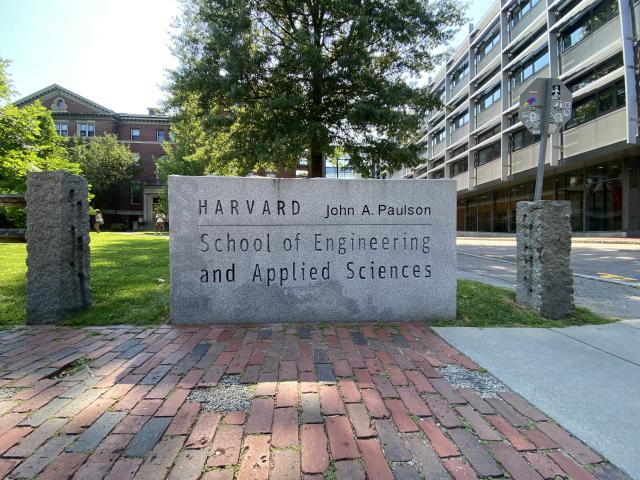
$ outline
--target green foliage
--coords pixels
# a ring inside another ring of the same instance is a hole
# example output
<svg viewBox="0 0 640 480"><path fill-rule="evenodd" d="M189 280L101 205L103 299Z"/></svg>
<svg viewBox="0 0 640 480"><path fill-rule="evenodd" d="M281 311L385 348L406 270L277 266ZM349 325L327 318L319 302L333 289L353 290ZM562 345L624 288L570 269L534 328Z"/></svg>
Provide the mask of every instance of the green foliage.
<svg viewBox="0 0 640 480"><path fill-rule="evenodd" d="M207 136L198 118L197 106L191 100L182 106L174 116L171 123L172 143L162 142L165 155L157 162L159 178L166 182L168 175L184 175L197 176L204 175L207 170L208 162L205 156L201 153L207 143Z"/></svg>
<svg viewBox="0 0 640 480"><path fill-rule="evenodd" d="M12 88L6 72L9 62L0 57L0 193L20 193L26 191L26 176L28 172L61 169L79 173L78 166L68 161L61 137L57 135L50 112L37 101L29 105L19 108L9 102L14 92ZM16 226L24 226L25 220L24 210L3 208L1 213Z"/></svg>
<svg viewBox="0 0 640 480"><path fill-rule="evenodd" d="M92 186L93 191L97 194L110 193L113 188L132 178L138 169L130 148L126 145L119 143L115 134L108 134L101 136L89 138L76 136L69 139L68 151L70 160L79 165L83 175Z"/></svg>
<svg viewBox="0 0 640 480"><path fill-rule="evenodd" d="M29 105L19 108L9 103L0 106L0 192L24 192L26 188L26 173L32 171L37 171L62 169L78 173L78 166L67 161L62 139L57 135L50 112L37 101ZM6 74L7 61L0 58L0 100L8 103L13 92Z"/></svg>
<svg viewBox="0 0 640 480"><path fill-rule="evenodd" d="M467 280L458 280L457 297L457 319L437 322L434 326L497 327L562 327L571 325L602 324L611 322L611 320L599 316L584 308L578 307L576 313L573 317L562 320L550 320L541 316L534 311L515 303L515 291L496 287L479 282Z"/></svg>
<svg viewBox="0 0 640 480"><path fill-rule="evenodd" d="M114 232L122 232L127 230L127 226L125 224L119 223L113 223L111 226L111 231Z"/></svg>
<svg viewBox="0 0 640 480"><path fill-rule="evenodd" d="M179 22L180 34L175 37L174 52L181 63L170 75L171 106L180 108L193 103L197 104L196 114L207 134L223 141L219 148L201 151L213 156L214 170L226 165L239 174L264 166L295 166L300 157L310 158L312 176L320 176L323 159L338 147L350 156L350 165L366 176L374 168L392 170L419 163L415 142L427 110L440 105L439 100L424 87L410 80L431 69L444 58L443 45L451 38L464 19L458 0L383 2L376 0L347 0L336 2L321 0L272 1L242 0L184 0L182 15Z"/></svg>
<svg viewBox="0 0 640 480"><path fill-rule="evenodd" d="M20 207L5 207L1 209L5 218L9 221L10 224L17 228L26 228L26 218L27 218L25 209Z"/></svg>
<svg viewBox="0 0 640 480"><path fill-rule="evenodd" d="M118 142L116 135L109 134L102 136L88 138L76 136L69 139L67 148L69 159L80 167L81 172L91 186L92 191L95 195L96 201L100 203L115 202L121 188L136 175L140 168L136 163L129 147Z"/></svg>
<svg viewBox="0 0 640 480"><path fill-rule="evenodd" d="M6 103L14 92L12 85L7 73L7 69L9 65L9 61L0 57L0 105Z"/></svg>

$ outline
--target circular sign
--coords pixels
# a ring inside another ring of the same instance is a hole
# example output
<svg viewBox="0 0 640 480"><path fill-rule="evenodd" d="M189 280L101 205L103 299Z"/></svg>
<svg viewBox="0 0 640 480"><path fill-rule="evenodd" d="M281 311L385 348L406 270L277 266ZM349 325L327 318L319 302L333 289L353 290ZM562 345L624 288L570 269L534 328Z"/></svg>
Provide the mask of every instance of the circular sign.
<svg viewBox="0 0 640 480"><path fill-rule="evenodd" d="M541 128L541 122L544 118L548 123L548 129L549 133L554 133L566 123L571 118L572 100L571 91L557 78L537 78L520 94L519 113L519 117L525 127L535 135L540 134ZM546 82L549 82L547 105L551 106L545 115L544 108L545 100L543 97Z"/></svg>

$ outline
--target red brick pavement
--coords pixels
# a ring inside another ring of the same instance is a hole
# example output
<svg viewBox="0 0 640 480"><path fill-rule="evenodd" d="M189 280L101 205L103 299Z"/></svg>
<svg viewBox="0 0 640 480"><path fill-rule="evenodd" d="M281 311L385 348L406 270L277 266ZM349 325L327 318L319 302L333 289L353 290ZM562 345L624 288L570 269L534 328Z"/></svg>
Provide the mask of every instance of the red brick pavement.
<svg viewBox="0 0 640 480"><path fill-rule="evenodd" d="M474 389L458 389L439 376L437 368L449 364L480 368L420 323L377 325L368 324L332 326L291 325L188 327L93 327L80 330L63 327L21 328L0 333L0 478L99 479L288 479L321 478L355 479L432 478L476 479L484 472L516 479L569 478L594 479L608 462L512 391L491 399L482 399ZM233 373L255 393L248 411L215 412L187 399L193 390L218 387L220 380Z"/></svg>

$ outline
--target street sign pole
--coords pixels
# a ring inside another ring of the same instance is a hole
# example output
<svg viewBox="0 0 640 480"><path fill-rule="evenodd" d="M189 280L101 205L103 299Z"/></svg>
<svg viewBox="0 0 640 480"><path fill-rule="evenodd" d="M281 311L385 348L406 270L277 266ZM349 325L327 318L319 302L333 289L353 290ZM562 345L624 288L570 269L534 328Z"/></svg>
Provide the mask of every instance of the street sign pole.
<svg viewBox="0 0 640 480"><path fill-rule="evenodd" d="M547 318L565 318L574 311L573 292L573 279L570 266L571 234L571 206L569 201L541 201L548 136L560 130L571 118L571 91L557 78L537 78L521 92L518 115L525 128L535 135L540 135L539 150L534 197L534 202L521 201L517 203L516 215L517 259L517 274L516 297L517 303L530 306Z"/></svg>
<svg viewBox="0 0 640 480"><path fill-rule="evenodd" d="M540 135L541 135L538 160L534 199L536 202L541 200L542 189L547 142L549 121L548 120L550 104L550 96L551 78L545 78L542 94L543 102L541 116L542 119L540 127Z"/></svg>

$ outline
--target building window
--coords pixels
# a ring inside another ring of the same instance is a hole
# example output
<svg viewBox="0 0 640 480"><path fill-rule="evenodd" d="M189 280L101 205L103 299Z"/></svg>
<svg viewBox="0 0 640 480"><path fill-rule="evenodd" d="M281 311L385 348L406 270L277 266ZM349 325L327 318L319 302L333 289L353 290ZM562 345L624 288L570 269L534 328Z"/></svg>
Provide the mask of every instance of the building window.
<svg viewBox="0 0 640 480"><path fill-rule="evenodd" d="M94 137L95 135L95 122L78 122L77 127L78 134L82 137Z"/></svg>
<svg viewBox="0 0 640 480"><path fill-rule="evenodd" d="M468 171L468 163L467 159L463 159L463 160L458 161L451 164L451 176L454 177Z"/></svg>
<svg viewBox="0 0 640 480"><path fill-rule="evenodd" d="M439 179L444 178L444 170L443 172L442 170L437 172L432 175L432 179Z"/></svg>
<svg viewBox="0 0 640 480"><path fill-rule="evenodd" d="M538 4L540 0L524 0L517 5L511 12L510 24L510 28L512 31L514 27Z"/></svg>
<svg viewBox="0 0 640 480"><path fill-rule="evenodd" d="M465 111L461 113L451 120L451 130L452 132L460 128L461 128L469 122L469 114L468 110L465 110Z"/></svg>
<svg viewBox="0 0 640 480"><path fill-rule="evenodd" d="M157 141L158 143L162 143L165 139L165 133L163 129L157 129L156 133L157 135Z"/></svg>
<svg viewBox="0 0 640 480"><path fill-rule="evenodd" d="M495 103L501 98L501 92L499 83L496 87L483 96L479 98L476 104L476 115L477 115L487 109Z"/></svg>
<svg viewBox="0 0 640 480"><path fill-rule="evenodd" d="M545 47L538 52L531 58L523 63L512 72L510 81L512 90L519 85L530 78L536 73L540 71L548 65L549 61L547 48Z"/></svg>
<svg viewBox="0 0 640 480"><path fill-rule="evenodd" d="M443 159L445 158L440 158L440 159L433 161L430 162L430 169L434 169L443 164L445 160Z"/></svg>
<svg viewBox="0 0 640 480"><path fill-rule="evenodd" d="M452 73L450 82L451 88L450 86L452 92L456 86L469 74L469 65L466 61Z"/></svg>
<svg viewBox="0 0 640 480"><path fill-rule="evenodd" d="M138 141L140 138L140 129L138 128L131 128L130 131L131 141Z"/></svg>
<svg viewBox="0 0 640 480"><path fill-rule="evenodd" d="M58 135L66 137L68 136L68 122L66 121L65 121L58 120L54 121L55 128Z"/></svg>
<svg viewBox="0 0 640 480"><path fill-rule="evenodd" d="M466 143L461 146L456 148L451 151L451 158L454 158L462 154L467 151L468 147L468 144Z"/></svg>
<svg viewBox="0 0 640 480"><path fill-rule="evenodd" d="M586 73L568 83L568 88L573 92L585 87L590 84L623 66L623 56L621 52L605 62L590 70Z"/></svg>
<svg viewBox="0 0 640 480"><path fill-rule="evenodd" d="M618 6L618 0L607 0L590 9L583 12L582 18L568 28L561 32L560 41L560 49L563 53L577 44L596 31L606 23L611 20L617 17L619 13Z"/></svg>
<svg viewBox="0 0 640 480"><path fill-rule="evenodd" d="M476 153L476 157L474 163L475 166L478 167L497 159L500 158L500 142L491 145L478 150Z"/></svg>
<svg viewBox="0 0 640 480"><path fill-rule="evenodd" d="M481 143L496 135L501 132L501 126L499 123L490 129L483 132L476 137L476 145Z"/></svg>
<svg viewBox="0 0 640 480"><path fill-rule="evenodd" d="M140 182L131 182L130 185L130 203L133 204L141 204L142 202L142 186Z"/></svg>
<svg viewBox="0 0 640 480"><path fill-rule="evenodd" d="M475 58L475 65L479 64L482 60L485 57L499 44L500 40L500 35L499 28L490 33L488 37L484 39L478 44L477 48L477 52Z"/></svg>
<svg viewBox="0 0 640 480"><path fill-rule="evenodd" d="M622 80L603 88L593 94L576 101L573 106L572 117L566 125L567 129L577 126L595 119L600 116L605 115L617 109L625 107L626 103L624 81Z"/></svg>
<svg viewBox="0 0 640 480"><path fill-rule="evenodd" d="M433 134L432 141L432 146L434 146L444 141L446 137L445 129L443 128Z"/></svg>
<svg viewBox="0 0 640 480"><path fill-rule="evenodd" d="M511 134L509 140L509 151L514 152L534 144L540 141L540 135L533 135L529 130L525 129L521 129Z"/></svg>

